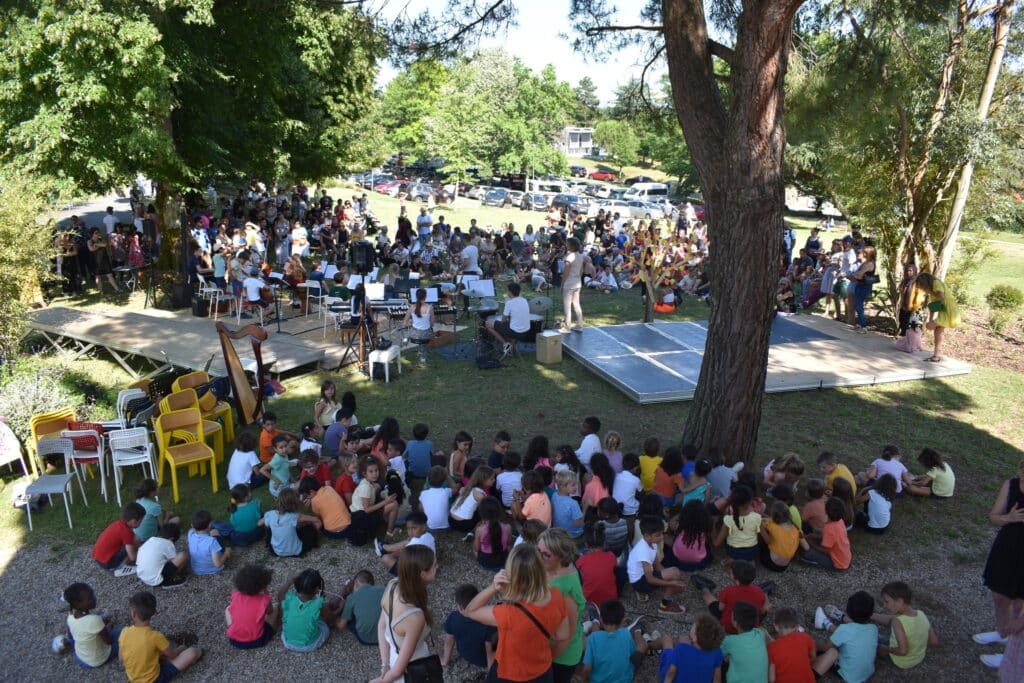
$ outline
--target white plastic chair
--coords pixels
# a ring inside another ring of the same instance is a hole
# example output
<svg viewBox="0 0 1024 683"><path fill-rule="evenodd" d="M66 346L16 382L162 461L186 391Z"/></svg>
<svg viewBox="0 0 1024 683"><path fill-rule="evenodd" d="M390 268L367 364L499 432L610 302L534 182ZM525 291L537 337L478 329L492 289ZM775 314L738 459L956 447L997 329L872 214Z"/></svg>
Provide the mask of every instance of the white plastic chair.
<svg viewBox="0 0 1024 683"><path fill-rule="evenodd" d="M146 394L142 389L135 388L120 390L116 402L117 418L109 422L102 423L105 431L111 431L125 429L129 428L128 419L125 411L129 402L138 398L145 398Z"/></svg>
<svg viewBox="0 0 1024 683"><path fill-rule="evenodd" d="M0 466L16 462L20 462L24 477L28 477L28 471L23 457L21 445L14 433L5 422L0 422Z"/></svg>
<svg viewBox="0 0 1024 683"><path fill-rule="evenodd" d="M77 470L73 470L70 466L74 450L71 439L43 439L37 443L37 454L41 471L45 469L45 464L42 459L43 455L59 454L64 457L66 470L65 474L47 474L41 476L28 485L25 491L26 495L26 510L30 532L33 528L32 523L30 498L34 495L46 495L52 504L52 495L62 495L69 528L73 528L69 507L69 502L73 502L71 480L77 479L84 503L88 507L88 502L81 479L78 475Z"/></svg>
<svg viewBox="0 0 1024 683"><path fill-rule="evenodd" d="M210 284L202 274L197 273L197 278L199 282L198 294L199 298L208 300L211 312L211 317L215 320L217 320L219 309L219 303L222 297L226 296L221 288L214 284Z"/></svg>
<svg viewBox="0 0 1024 683"><path fill-rule="evenodd" d="M323 302L327 297L325 293L321 282L316 280L311 280L306 282L307 312L308 315L310 305L316 304L318 317L322 314Z"/></svg>
<svg viewBox="0 0 1024 683"><path fill-rule="evenodd" d="M97 464L99 471L101 490L105 503L108 499L106 483L106 455L104 435L95 430L65 430L61 432L61 438L71 439L85 437L89 437L92 445L85 447L72 448L72 455L69 461L75 468L80 478L82 477L80 466L84 465Z"/></svg>
<svg viewBox="0 0 1024 683"><path fill-rule="evenodd" d="M111 463L118 506L121 506L120 488L121 484L120 468L141 465L144 473L148 465L150 477L156 480L156 473L153 446L149 438L148 430L144 427L137 428L125 429L111 433L108 440L111 456Z"/></svg>
<svg viewBox="0 0 1024 683"><path fill-rule="evenodd" d="M326 329L329 316L333 316L337 322L348 308L347 304L343 307L341 312L330 310L330 306L341 306L347 303L341 297L322 296L320 305L323 309L323 315L322 338L326 340Z"/></svg>

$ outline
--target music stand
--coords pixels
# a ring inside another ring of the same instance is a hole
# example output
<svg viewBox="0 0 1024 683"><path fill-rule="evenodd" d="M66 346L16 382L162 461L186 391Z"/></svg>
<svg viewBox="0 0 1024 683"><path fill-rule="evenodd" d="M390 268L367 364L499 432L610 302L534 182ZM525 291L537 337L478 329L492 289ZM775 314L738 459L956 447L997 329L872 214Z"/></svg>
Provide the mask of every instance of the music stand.
<svg viewBox="0 0 1024 683"><path fill-rule="evenodd" d="M271 286L274 294L275 313L277 328L277 333L282 333L281 326L281 317L279 295L280 288L284 287L290 289L290 285L283 279L272 275L266 277L265 281Z"/></svg>

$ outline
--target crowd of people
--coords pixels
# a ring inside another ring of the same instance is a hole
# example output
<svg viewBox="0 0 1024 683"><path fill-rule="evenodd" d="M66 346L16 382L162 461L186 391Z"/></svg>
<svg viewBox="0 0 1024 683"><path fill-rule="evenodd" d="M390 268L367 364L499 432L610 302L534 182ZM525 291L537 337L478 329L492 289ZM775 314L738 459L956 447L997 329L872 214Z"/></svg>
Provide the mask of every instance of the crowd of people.
<svg viewBox="0 0 1024 683"><path fill-rule="evenodd" d="M173 588L217 573L233 572L235 591L224 596L227 644L243 650L268 646L276 638L290 651L310 652L346 629L362 645L378 647L382 681L421 680L432 671L439 675L457 655L492 681L629 681L646 653L659 657L658 681L811 681L832 671L850 683L870 680L880 660L905 670L919 665L939 640L926 614L914 604L912 587L897 579L879 586L880 604L869 590L859 590L836 605L822 605L807 624L793 607L771 598L795 563L827 572L855 572L859 536L887 534L908 497L920 497L940 507L956 493L954 469L938 450L923 447L910 468L896 445L886 445L868 467L857 473L832 452L821 452L812 465L793 453L781 454L758 472L725 462L722 454L648 438L633 451L595 416L581 420L579 444L552 446L546 436L533 436L518 452L508 432L499 430L483 448L464 430L453 436L451 450L438 448L428 425L418 422L405 432L393 416L372 427L360 427L353 393L338 396L332 380L324 381L310 421L289 432L280 428L275 414L265 413L259 432L241 431L228 465L229 518L218 521L209 510L193 510L185 542L180 518L159 506L155 481L143 481L132 501L95 541L93 559L116 576L134 576L143 586L129 597L131 625L119 631L97 613L92 588L75 582L63 594L69 607L68 632L54 647L73 651L80 664L93 668L119 656L131 681L166 680L202 655L195 643L172 645L148 624L155 608L154 587ZM996 594L998 633L978 634L984 644L1013 636L1000 663L1006 672L1020 672L1021 581L1014 565L1024 509L1019 478L1004 486L991 517L1002 530L986 571L986 583ZM449 548L462 549L494 577L483 589L450 576L456 608L437 624L426 599L438 575L437 547L446 536ZM367 566L333 593L316 568L319 546L343 543L374 549L380 569L396 578L380 586ZM273 574L258 561L239 562L233 549L261 544L274 556L308 558L310 566L272 590ZM688 633L652 632L643 619L656 613L671 618L685 612L677 597L691 591L703 606ZM732 582L720 588L702 572L716 562L726 565ZM445 631L444 647L432 652L428 634L438 626ZM265 511L255 491L267 485L274 504ZM627 618L625 599L632 593L640 616Z"/></svg>

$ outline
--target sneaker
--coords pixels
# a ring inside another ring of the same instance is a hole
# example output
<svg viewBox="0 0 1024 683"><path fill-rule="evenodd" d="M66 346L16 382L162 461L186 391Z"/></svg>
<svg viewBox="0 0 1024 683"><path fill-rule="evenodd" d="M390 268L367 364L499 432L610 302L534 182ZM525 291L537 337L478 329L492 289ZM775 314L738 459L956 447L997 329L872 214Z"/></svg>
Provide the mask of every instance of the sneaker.
<svg viewBox="0 0 1024 683"><path fill-rule="evenodd" d="M502 351L502 358L506 358L511 354L512 350L512 345L507 342L503 344Z"/></svg>
<svg viewBox="0 0 1024 683"><path fill-rule="evenodd" d="M463 543L464 542L470 542L473 540L474 536L474 532L467 532L462 538Z"/></svg>
<svg viewBox="0 0 1024 683"><path fill-rule="evenodd" d="M699 591L706 589L709 591L713 591L716 586L715 582L708 578L700 574L693 574L690 578L691 584Z"/></svg>
<svg viewBox="0 0 1024 683"><path fill-rule="evenodd" d="M558 329L559 334L570 334L571 332L570 328L563 326Z"/></svg>
<svg viewBox="0 0 1024 683"><path fill-rule="evenodd" d="M136 574L136 566L127 564L123 564L116 568L113 572L114 577L119 578Z"/></svg>
<svg viewBox="0 0 1024 683"><path fill-rule="evenodd" d="M744 469L745 463L741 461L734 464L731 468L734 473L739 473Z"/></svg>
<svg viewBox="0 0 1024 683"><path fill-rule="evenodd" d="M653 632L647 633L642 634L643 640L648 643L660 641L661 635L659 631L655 630Z"/></svg>
<svg viewBox="0 0 1024 683"><path fill-rule="evenodd" d="M161 587L165 589L172 589L184 586L186 582L186 577L183 575L177 575L169 579L165 579L161 584Z"/></svg>
<svg viewBox="0 0 1024 683"><path fill-rule="evenodd" d="M585 605L584 612L585 618L591 620L595 621L599 621L600 615L600 611L597 605L591 602L587 602Z"/></svg>
<svg viewBox="0 0 1024 683"><path fill-rule="evenodd" d="M58 611L65 612L70 610L70 606L67 602L64 597L63 592L58 595L58 602L57 607Z"/></svg>
<svg viewBox="0 0 1024 683"><path fill-rule="evenodd" d="M815 628L821 630L830 630L834 625L827 617L824 610L820 607L817 607L815 611L814 624Z"/></svg>
<svg viewBox="0 0 1024 683"><path fill-rule="evenodd" d="M638 628L642 631L642 623L644 619L643 615L639 616L628 625L627 630L629 632L631 632Z"/></svg>
<svg viewBox="0 0 1024 683"><path fill-rule="evenodd" d="M766 595L770 596L773 592L776 586L774 581L767 580L758 584L758 585Z"/></svg>
<svg viewBox="0 0 1024 683"><path fill-rule="evenodd" d="M980 656L981 663L987 667L993 669L1000 669L1004 655L1002 654L985 654Z"/></svg>
<svg viewBox="0 0 1024 683"><path fill-rule="evenodd" d="M998 631L989 631L981 633L975 634L971 638L978 644L983 645L1006 644L1008 639L1001 636Z"/></svg>
<svg viewBox="0 0 1024 683"><path fill-rule="evenodd" d="M846 615L844 612L834 605L826 604L824 607L824 611L827 617L832 621L836 623L842 623Z"/></svg>
<svg viewBox="0 0 1024 683"><path fill-rule="evenodd" d="M857 329L857 333L860 334L867 334L867 330L866 327L858 327Z"/></svg>
<svg viewBox="0 0 1024 683"><path fill-rule="evenodd" d="M70 649L69 644L65 637L61 635L53 636L51 643L51 652L58 655L65 655Z"/></svg>
<svg viewBox="0 0 1024 683"><path fill-rule="evenodd" d="M376 553L378 557L382 557L383 553L383 546L381 542L378 538L374 538L374 548Z"/></svg>
<svg viewBox="0 0 1024 683"><path fill-rule="evenodd" d="M299 459L295 458L291 459L289 459L289 465L292 467L297 467L299 464Z"/></svg>
<svg viewBox="0 0 1024 683"><path fill-rule="evenodd" d="M582 631L583 635L589 635L593 627L599 626L599 622L592 620L585 620L582 624Z"/></svg>
<svg viewBox="0 0 1024 683"><path fill-rule="evenodd" d="M659 613L668 614L681 614L685 612L685 608L673 601L664 599L659 603L658 610Z"/></svg>

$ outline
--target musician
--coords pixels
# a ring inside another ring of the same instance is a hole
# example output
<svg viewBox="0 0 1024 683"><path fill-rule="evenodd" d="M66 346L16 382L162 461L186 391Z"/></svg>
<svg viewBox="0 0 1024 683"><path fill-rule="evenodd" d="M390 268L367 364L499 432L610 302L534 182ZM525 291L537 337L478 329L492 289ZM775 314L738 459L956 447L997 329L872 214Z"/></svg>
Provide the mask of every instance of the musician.
<svg viewBox="0 0 1024 683"><path fill-rule="evenodd" d="M250 305L258 305L265 310L274 302L272 300L264 300L263 295L263 291L266 286L262 279L259 276L259 269L255 267L251 267L246 278L242 281L242 287L244 292L245 302ZM243 312L241 317L246 318L251 317Z"/></svg>
<svg viewBox="0 0 1024 683"><path fill-rule="evenodd" d="M530 313L528 301L521 295L521 287L516 281L508 284L508 292L510 296L505 302L501 318L487 321L486 327L489 334L502 343L503 357L508 356L511 352L511 340L523 340L530 331Z"/></svg>
<svg viewBox="0 0 1024 683"><path fill-rule="evenodd" d="M479 236L473 236L465 247L461 250L461 273L468 274L483 275L479 263L480 258L479 241Z"/></svg>
<svg viewBox="0 0 1024 683"><path fill-rule="evenodd" d="M410 340L417 344L419 349L419 359L421 364L427 364L427 343L434 337L433 324L433 305L426 303L427 293L426 288L419 288L416 293L416 303L408 309L405 319L404 324L410 327Z"/></svg>

